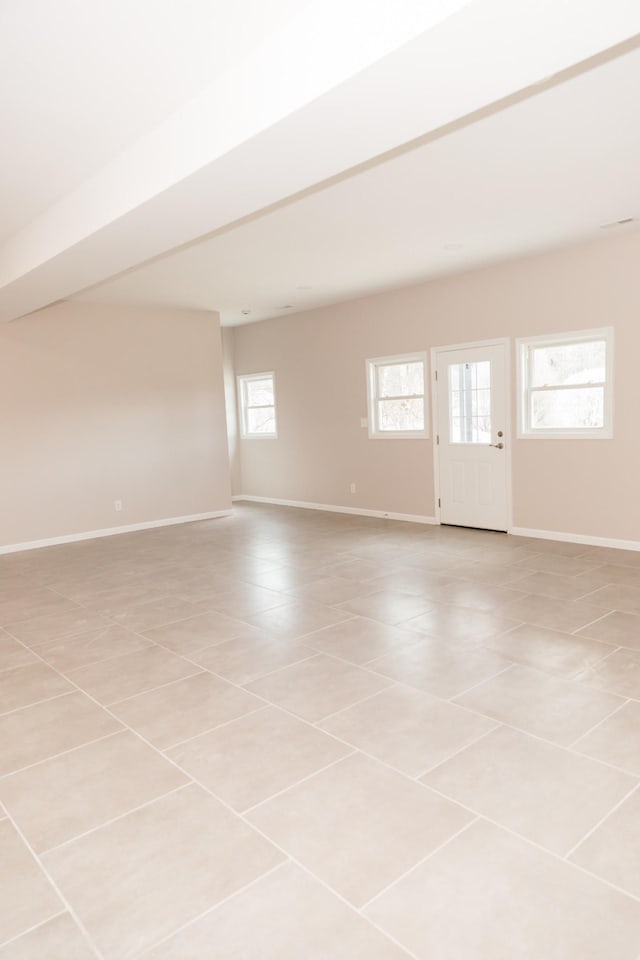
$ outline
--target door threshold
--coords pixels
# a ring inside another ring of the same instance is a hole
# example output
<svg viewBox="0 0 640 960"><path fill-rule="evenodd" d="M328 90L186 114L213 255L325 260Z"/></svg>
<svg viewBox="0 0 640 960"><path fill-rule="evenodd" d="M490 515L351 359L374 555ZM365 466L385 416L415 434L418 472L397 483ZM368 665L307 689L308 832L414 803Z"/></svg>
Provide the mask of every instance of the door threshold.
<svg viewBox="0 0 640 960"><path fill-rule="evenodd" d="M460 524L455 524L451 523L441 522L440 526L445 526L458 529L478 530L479 531L499 533L503 534L507 534L509 532L505 529L503 530L501 529L489 528Z"/></svg>

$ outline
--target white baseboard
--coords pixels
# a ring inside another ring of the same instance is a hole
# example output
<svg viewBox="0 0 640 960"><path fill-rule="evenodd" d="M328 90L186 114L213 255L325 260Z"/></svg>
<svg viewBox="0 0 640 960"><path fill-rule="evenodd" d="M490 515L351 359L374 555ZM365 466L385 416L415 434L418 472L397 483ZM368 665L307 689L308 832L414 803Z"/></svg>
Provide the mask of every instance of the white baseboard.
<svg viewBox="0 0 640 960"><path fill-rule="evenodd" d="M635 551L640 551L640 541L601 537L571 533L516 527L512 527L508 532L513 535L533 538L567 542L602 547Z"/></svg>
<svg viewBox="0 0 640 960"><path fill-rule="evenodd" d="M281 499L247 495L237 495L232 497L232 502L245 501L284 506L345 514L378 518L426 524L438 524L437 518L433 517L359 508Z"/></svg>
<svg viewBox="0 0 640 960"><path fill-rule="evenodd" d="M106 537L154 528L207 520L231 515L231 510L224 510L180 517L176 517L90 531L39 540L0 546L0 555L7 554L63 544Z"/></svg>
<svg viewBox="0 0 640 960"><path fill-rule="evenodd" d="M249 495L233 495L232 502L244 501L347 514L427 524L438 524L438 519L434 517L339 506ZM563 532L519 527L511 527L508 532L510 535L559 541L640 552L640 541L609 538Z"/></svg>

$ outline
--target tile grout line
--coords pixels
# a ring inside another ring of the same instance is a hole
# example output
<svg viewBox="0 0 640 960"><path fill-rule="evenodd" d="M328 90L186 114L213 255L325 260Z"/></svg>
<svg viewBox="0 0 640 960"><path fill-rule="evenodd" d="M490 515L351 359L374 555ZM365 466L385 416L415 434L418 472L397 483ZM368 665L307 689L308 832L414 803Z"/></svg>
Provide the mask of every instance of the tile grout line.
<svg viewBox="0 0 640 960"><path fill-rule="evenodd" d="M574 861L567 860L567 855L560 854L504 824L500 823L489 816L450 798L435 787L421 784L425 788L430 789L442 798L458 804L470 813L474 814L476 818L486 821L498 829L508 833L522 842L535 848L558 862L575 869L596 881L614 890L628 898L640 904L640 896L615 884L603 877L590 871ZM630 793L637 789L639 785L635 784ZM624 799L628 798L628 793Z"/></svg>
<svg viewBox="0 0 640 960"><path fill-rule="evenodd" d="M600 616L578 627L569 633L579 636L582 631L607 618L613 613L617 612L615 608L606 611ZM584 636L587 639L595 639L588 637ZM605 641L597 641L600 642L607 642Z"/></svg>
<svg viewBox="0 0 640 960"><path fill-rule="evenodd" d="M426 696L432 696L437 700L443 703L447 703L459 709L463 709L470 713L506 727L526 736L530 736L542 742L570 752L577 756L585 758L585 755L576 751L572 750L570 746L551 740L546 739L528 731L496 719L487 714L484 714L472 708L455 702L456 698L478 687L490 682L502 674L507 672L513 668L519 666L517 663L511 663L494 676L484 679L461 693L456 693L453 697L446 700L432 693L426 692ZM315 721L311 721L297 714L285 707L272 701L253 691L249 691L246 687L233 681L229 680L216 672L205 668L205 671L211 674L219 679L231 684L244 692L248 692L262 700L265 706L275 707L290 715L294 719L302 722L332 737L347 746L352 747L353 745L334 734L323 729L320 724L333 715L332 713ZM375 693L364 698L364 700L370 699L398 685L407 686L412 689L425 693L421 688L415 688L408 684L404 684L400 681L394 680L383 674L379 674L374 671L368 671L375 675L392 681L388 687L384 687ZM590 760L601 765L609 767L623 773L629 774L629 772L605 761L589 757ZM366 667L361 667L332 654L325 654L351 667L366 670ZM360 748L356 748L366 755L371 759L384 763L385 762L372 755L368 754ZM405 776L407 775L404 771L387 764L392 770ZM555 678L560 679L569 684L576 682L566 678ZM358 705L359 701L342 709L346 710ZM182 657L190 662L194 663L188 655L183 654ZM624 703L615 706L617 707L611 713L615 713ZM326 629L324 626L313 632L314 633ZM537 672L541 673L545 676L549 676L553 677L556 675L548 675L538 670ZM528 669L536 670L536 668L528 667ZM600 722L608 719L608 715ZM288 669L285 665L281 670ZM279 669L272 672L275 673L279 672ZM297 664L292 664L288 666L294 666ZM342 710L335 712L338 713L342 712ZM297 639L293 642L298 642Z"/></svg>
<svg viewBox="0 0 640 960"><path fill-rule="evenodd" d="M250 830L254 831L273 847L279 851L285 858L284 862L290 861L294 863L301 869L332 894L340 899L351 909L363 917L363 919L376 929L384 936L400 948L405 950L413 960L421 960L406 948L390 934L372 921L361 914L357 907L345 898L336 890L315 874L278 844L258 827L245 818L244 815L235 810L222 798L201 782L196 777L191 777L191 782L178 789L184 789L188 786L195 784L206 793L211 796L220 803L233 815L239 818ZM125 724L130 731L149 746L157 753L182 773L186 773L183 768L150 742L145 739L142 735ZM302 721L314 729L318 729L314 724L307 721ZM260 880L265 874L261 874L259 877L254 878L254 882ZM155 801L148 801L151 803L161 799L167 794L155 798ZM271 702L265 700L265 705L274 706ZM88 832L88 834L100 829L99 826ZM353 750L349 757L359 751ZM219 904L215 904L209 909L214 909ZM235 891L229 897L233 896L239 891ZM299 720L303 719L290 714ZM194 917L188 923L194 922ZM151 949L149 945L145 950ZM348 743L344 745L351 747ZM108 708L103 708L109 712ZM238 689L244 689L239 686Z"/></svg>
<svg viewBox="0 0 640 960"><path fill-rule="evenodd" d="M112 654L90 662L73 667L65 673L58 667L54 668L61 672L63 676L76 670L80 670L90 666L110 662L124 656L128 656L143 652L155 645L152 641L147 641L147 645L137 650L129 651L125 653ZM77 640L82 638L85 634L81 634L65 638L65 640ZM41 658L48 666L53 666L52 662L42 657ZM39 648L30 648L33 654Z"/></svg>
<svg viewBox="0 0 640 960"><path fill-rule="evenodd" d="M33 848L9 811L7 810L7 817L26 848L50 884L52 889L58 897L60 901L73 919L82 935L89 946L100 960L105 960L104 955L97 947L85 926L80 920L73 907L55 881L40 857Z"/></svg>
<svg viewBox="0 0 640 960"><path fill-rule="evenodd" d="M262 702L262 706L251 713L258 712L260 709L269 708L275 709L285 714L294 720L328 737L357 752L362 752L359 747L354 748L352 744L344 740L337 735L323 729L319 724L323 723L332 714L322 717L315 721L310 720L296 713L284 706L268 699L262 695L253 691L249 691L244 687L232 681L226 681L244 693L248 693L257 698ZM397 683L392 683L387 687L383 687L375 693L364 698L364 702L397 685ZM220 675L211 670L207 672L219 680L226 680ZM228 722L233 722L243 719L244 715ZM189 739L195 739L201 734L197 734L195 737ZM218 729L215 727L210 729L213 730ZM359 701L353 706L363 701ZM295 786L295 783L290 785Z"/></svg>
<svg viewBox="0 0 640 960"><path fill-rule="evenodd" d="M512 661L505 667L501 669L496 673L484 679L461 691L454 694L445 701L456 706L460 706L455 701L460 697L464 696L479 687L496 679L519 665L517 663Z"/></svg>
<svg viewBox="0 0 640 960"><path fill-rule="evenodd" d="M195 784L206 793L211 796L220 803L233 815L239 818L249 829L254 831L258 834L268 843L285 856L285 861L290 860L294 862L309 875L323 886L330 892L344 901L348 906L357 911L357 908L327 884L289 854L272 839L257 827L249 821L241 814L234 810L224 799L220 797L208 788L196 778L190 776L190 781L179 788L167 793L174 793L191 785ZM125 724L125 727L138 738L144 742L155 752L173 766L184 775L185 771L174 761L144 737L137 731ZM88 935L83 925L80 925L75 913L68 907L69 911L76 920L95 951L102 960L104 960L102 953L98 950L93 941ZM52 883L49 873L45 868L41 860L29 846L30 851L48 878ZM403 946L383 930L366 918L364 918L389 939L400 947ZM148 802L145 806L158 801L169 794L165 793ZM84 837L100 829L102 825L101 824L89 831L85 831ZM111 714L114 719L119 720L111 712L108 707L101 707L107 712ZM98 707L102 706L89 694L85 694L91 698ZM132 811L128 811L115 819L120 819ZM74 837L65 843L70 843L78 838ZM60 893L61 898L66 905L67 901ZM419 958L410 953L414 960L419 960ZM313 724L309 723L312 728L317 729ZM57 886L53 883L54 889L58 890ZM261 879L262 875L255 880ZM12 817L10 822L14 823ZM354 753L358 753L355 749Z"/></svg>
<svg viewBox="0 0 640 960"><path fill-rule="evenodd" d="M623 649L622 647L606 644L610 647L609 651L597 660L592 663L588 665L590 669L600 666L604 662L616 653ZM577 682L581 681L577 678L576 678Z"/></svg>
<svg viewBox="0 0 640 960"><path fill-rule="evenodd" d="M503 720L499 720L488 714L484 714L470 707L455 703L455 700L444 702L451 702L453 706L459 707L480 717L491 720L517 733L534 739L548 746L552 746L584 759L585 757L593 762L622 773L638 776L632 772L607 761L583 753L574 749L573 744L583 737L593 729L606 721L621 708L631 701L625 699L608 714L600 720L592 727L569 744L545 738L523 727L518 727ZM573 681L565 681L570 683Z"/></svg>
<svg viewBox="0 0 640 960"><path fill-rule="evenodd" d="M10 813L6 810L7 816L47 878L73 918L96 954L102 960L106 960L92 938L71 907L69 902L55 883L41 858L33 849L22 832L18 827ZM193 779L177 764L135 730L125 723L124 727L138 739L147 744L155 753L177 769L181 774L187 777L187 782L180 787L159 795L142 806L146 806L195 783L203 790L204 786ZM74 683L77 691L84 694L97 706L106 712L117 722L122 723L108 708L102 705L90 694L80 688ZM101 828L102 823L89 831L85 831L83 837ZM64 843L70 843L78 838L74 836ZM132 811L128 810L116 820L127 815Z"/></svg>
<svg viewBox="0 0 640 960"><path fill-rule="evenodd" d="M182 924L174 930L149 944L140 952L129 954L129 960L143 960L150 952L208 916L236 896L244 893L263 880L284 868L290 860L279 862L264 873L260 875L200 913Z"/></svg>
<svg viewBox="0 0 640 960"><path fill-rule="evenodd" d="M494 725L490 729L485 731L444 758L412 777L416 782L423 782L423 778L434 770L450 761L468 749L475 746L490 735L500 729L501 727L506 726L497 721L493 721Z"/></svg>
<svg viewBox="0 0 640 960"><path fill-rule="evenodd" d="M473 715L489 721L495 724L494 730L499 726L505 727L521 735L527 736L538 741L584 759L585 757L594 763L632 776L638 776L629 771L603 760L591 757L574 750L568 745L544 738L523 728L519 728L469 707L456 703L454 699L447 700L400 681L395 681L390 687L386 687L367 697L365 701L376 697L395 687L406 687L411 690L423 693L428 697L433 697L438 703L450 705L455 708L464 710ZM353 747L353 745L336 734L326 730L321 726L332 714L314 721L310 721L291 711L280 704L267 700L260 695L254 693L253 695L264 699L265 705L271 706L286 713L294 719L302 722L338 740L346 746ZM404 771L369 753L361 747L356 747L357 751L375 761L383 764L393 771L411 779L417 779L409 775ZM606 720L629 701L625 700L597 724L598 725ZM347 711L353 707L364 701L359 701L337 712ZM495 676L479 682L476 686L480 686L493 680ZM504 673L518 664L512 664L500 673ZM220 679L224 679L219 674L211 673ZM439 763L425 772L430 771L441 764ZM440 762L444 763L449 757ZM245 690L244 686L238 689ZM572 683L568 679L566 683ZM493 731L487 731L486 735Z"/></svg>
<svg viewBox="0 0 640 960"><path fill-rule="evenodd" d="M309 721L312 725L326 733L327 732L320 725L333 718L340 715L346 711L359 706L379 696L380 694L388 692L398 686L398 682L388 678L390 682L385 686L366 696L357 700L345 707L339 709L321 717L315 721Z"/></svg>
<svg viewBox="0 0 640 960"><path fill-rule="evenodd" d="M323 717L315 721L308 720L285 707L272 701L265 700L265 705L269 706L283 712L295 720L337 741L344 746L350 748L353 752L361 754L376 763L383 765L393 772L400 775L409 780L415 779L404 771L388 762L377 757L360 747L354 745L333 732L324 729L321 725L329 717ZM374 694L352 705L356 706L385 692L399 684L395 683L378 691ZM291 789L296 786L296 781L290 785ZM448 701L439 701L445 703Z"/></svg>
<svg viewBox="0 0 640 960"><path fill-rule="evenodd" d="M136 733L137 732L132 730L131 732L132 732L138 736L140 735ZM159 752L161 756L164 756L161 751L158 750L157 752ZM388 935L385 930L384 932L383 930L384 935L388 937ZM204 789L206 790L206 788L202 787L202 784L197 784L200 786ZM598 879L602 882L606 882L604 881L602 881L601 878L595 878ZM515 836L520 836L519 834L515 833ZM526 842L530 842L529 843L532 841L527 841L526 838L524 838ZM308 872L313 876L312 872L308 871L306 872ZM297 717L296 719L300 720L302 718ZM270 841L273 845L273 841L269 840L269 843ZM331 891L335 894L334 895L337 893L334 891ZM314 726L314 724L310 724L308 725ZM496 824L496 826L500 826L501 825ZM108 711L108 708L104 708L102 709L107 709ZM588 873L590 872L586 871L584 872ZM594 875L590 874L588 875L592 876ZM331 888L329 887L327 888L331 890ZM84 693L85 693L85 691L81 691ZM482 716L486 716L484 715L480 714ZM505 828L500 828L503 829L507 829ZM281 707L278 709L282 709ZM622 706L623 704L619 705ZM196 783L198 782L196 781L195 781ZM213 794L214 796L216 795L214 794ZM303 869L305 869L304 866ZM319 628L322 629L324 628ZM187 659L189 658L184 658ZM485 682L487 681L482 681ZM493 719L495 718L490 718ZM132 728L127 728L130 729ZM382 761L377 761L380 762ZM206 791L209 792L211 791ZM550 851L545 851L548 852ZM619 888L614 888L617 889ZM621 891L624 892L626 891ZM227 682L229 682L228 680ZM242 689L241 687L240 689ZM271 705L273 705L272 703ZM457 704L456 706L458 706ZM294 714L293 716L295 716ZM392 769L394 769L393 767ZM510 832L512 832L511 830ZM268 837L267 839L269 839ZM522 837L521 839L523 839ZM542 849L544 849L543 847ZM289 859L291 859L290 857ZM405 949L404 947L403 949ZM255 830L255 827L254 828Z"/></svg>
<svg viewBox="0 0 640 960"><path fill-rule="evenodd" d="M353 756L359 752L357 748L352 747L349 752L327 763L291 784L281 789L246 808L244 808L240 811L233 807L234 812L244 817L249 814L282 795L306 782L316 776L323 773Z"/></svg>
<svg viewBox="0 0 640 960"><path fill-rule="evenodd" d="M247 718L263 712L274 705L263 702L253 709L211 727L208 727L196 734L162 748L157 748L163 753L179 748L197 739L236 723Z"/></svg>
<svg viewBox="0 0 640 960"><path fill-rule="evenodd" d="M66 756L87 746L92 746L103 741L114 737L126 732L123 728L100 736L88 741L68 748L57 753L35 761L22 767L14 769L4 774L0 774L0 786L4 780L7 780L16 774L20 774L28 770L46 763L51 760L56 760L61 757ZM71 696L77 691L72 691Z"/></svg>
<svg viewBox="0 0 640 960"><path fill-rule="evenodd" d="M291 855L258 827L249 820L246 819L243 814L237 812L222 798L209 788L202 783L195 777L191 777L191 781L174 790L167 793L174 793L191 785L194 784L198 786L207 793L223 805L231 813L239 818L248 828L257 832L267 842L277 849L288 859L294 862L318 882L322 884L325 888L335 895L340 897L345 903L357 912L369 923L381 932L386 937L394 942L406 952L406 948L393 938L383 929L379 927L368 918L363 915L357 907L341 895L312 871L305 867L304 865ZM147 740L140 734L125 724L125 727L130 730L130 732L143 741L168 762L178 769L183 774L186 772L178 764ZM397 774L404 776L406 775L387 764L382 761L377 761L392 770ZM147 806L159 800L168 795L166 792L165 794L161 795L148 802L143 806ZM83 836L86 836L100 829L104 825L100 825L84 833ZM463 809L465 809L476 818L479 815L460 804L456 804ZM319 729L312 723L308 721L302 721L314 729ZM132 811L128 811L114 819L121 819L129 814ZM348 756L351 756L361 751L356 749ZM65 842L67 843L71 843L78 838L75 837ZM44 870L44 868L39 857L36 857L38 864L39 862ZM101 706L91 695L87 694L99 706ZM111 713L108 707L103 707L107 712ZM294 782L288 789L297 786ZM423 789L430 789L421 784ZM347 746L352 747L352 745L344 743ZM416 956L413 960L420 960ZM449 798L444 798L451 802ZM295 719L303 719L298 717ZM47 876L49 876L48 871L47 872ZM375 759L376 758L369 758L375 760ZM339 739L338 737L333 739ZM340 758L345 760L346 758ZM457 803L454 800L453 803ZM89 941L93 944L93 941ZM413 957L413 954L409 955Z"/></svg>
<svg viewBox="0 0 640 960"><path fill-rule="evenodd" d="M67 915L67 910L64 909L36 923L7 940L0 942L0 952L6 947L15 943L23 937L44 926L56 919Z"/></svg>
<svg viewBox="0 0 640 960"><path fill-rule="evenodd" d="M332 626L336 626L354 619L367 619L386 627L403 630L411 632L405 625L408 621L400 621L399 623L391 625L371 617L364 617L359 614L353 614L344 620L339 621L335 624L331 624L317 628L305 634L301 634L292 638L292 642L304 645L304 640L308 637L328 629ZM221 616L231 619L250 629L258 630L262 629L241 618L220 610L213 608L211 610L197 613L185 618L181 618L175 621L168 621L167 623L159 624L152 628L146 628L147 633L154 629L159 629L165 626L170 626L175 623L180 623L198 616L204 616L207 612L216 613ZM129 632L134 634L148 643L154 643L174 654L184 656L184 655L164 645L160 642L147 636L145 632L135 630L120 623L112 618L108 614L100 613L96 615L109 619L111 623L121 627ZM542 629L551 629L540 624L534 624L527 621L517 621L513 626L500 631L478 642L478 644L484 647L488 646L490 640L506 635L522 626L528 626L539 627ZM436 604L436 606L445 606L470 614L479 612L485 615L491 615L491 612L482 611L477 608L464 607L445 601L435 600L432 598L421 595L417 595L424 599ZM338 659L351 665L365 669L379 657L375 657L368 661L362 663L356 664L351 661L345 660L337 655L332 653L328 653L322 650L316 652L322 654L329 656L333 656ZM617 610L613 609L604 612L601 616L590 622L577 628L573 631L567 632L567 636L577 635L578 631L584 629L592 623L598 622ZM582 596L576 600L564 600L560 598L547 597L546 595L542 595L528 594L530 597L541 596L545 599L551 599L561 603L565 602L570 603L576 603L582 600ZM231 637L226 640L221 640L202 648L203 651L212 647L241 638L239 637ZM276 609L287 604L286 600L285 602L265 609L261 611L257 611L257 613L266 612ZM339 605L333 605L320 603L321 606L325 606L343 613L343 608ZM498 585L496 589L509 589L509 582L505 585ZM463 580L459 582L476 585L475 581L469 580ZM606 641L596 641L609 646L614 646ZM416 637L424 636L429 634L422 634L416 630ZM71 602L77 603L81 607L85 606L81 602L72 600ZM290 602L304 602L306 601L296 599ZM555 576L565 576L560 574L552 574ZM53 588L48 588L54 592L58 592ZM95 613L89 607L89 613ZM60 594L64 599L68 599L64 595ZM318 601L310 601L313 603L318 603ZM608 654L600 659L605 659ZM414 596L411 593L406 596ZM152 604L155 601L147 601ZM114 657L106 658L107 659L114 659ZM202 652L199 649L196 653ZM79 634L74 634L74 636L79 636ZM492 587L495 585L487 584ZM193 601L184 601L188 603ZM86 632L93 632L91 631L83 631ZM102 661L94 661L97 662L104 662ZM401 590L396 592L402 592Z"/></svg>
<svg viewBox="0 0 640 960"><path fill-rule="evenodd" d="M454 841L468 830L475 824L482 819L482 816L469 810L464 808L468 813L472 814L472 819L466 823L459 829L409 868L385 886L361 905L358 911L365 911L380 897L386 894L397 884L406 879L409 875L422 866L443 849L450 843Z"/></svg>
<svg viewBox="0 0 640 960"><path fill-rule="evenodd" d="M640 783L636 777L636 782L630 790L582 837L565 855L565 858L568 862L572 856L580 847L584 843L635 793L640 790ZM640 901L640 895L629 894Z"/></svg>
<svg viewBox="0 0 640 960"><path fill-rule="evenodd" d="M196 610L187 616L157 624L151 627L145 627L144 630L148 632L196 618L206 616L209 612L239 623L243 626L256 628L246 620L240 617L234 617L212 606L209 610ZM109 613L97 611L83 601L71 600L81 609L86 610L89 614L101 617L109 621L108 626L116 625L150 642L156 643L158 642L147 637L143 631L131 627L118 621ZM175 596L187 603L191 603L195 607L199 604L206 603L208 598L196 601L188 600L179 595ZM287 601L283 600L282 602L258 612L264 612L286 605ZM134 609L138 604L132 603L126 609ZM144 601L142 605L146 602L152 604L161 601ZM59 593L63 599L70 599ZM78 636L82 634L75 634L67 636ZM92 631L81 631L86 634ZM228 639L236 639L232 637Z"/></svg>
<svg viewBox="0 0 640 960"><path fill-rule="evenodd" d="M480 682L462 693L456 693L453 697L448 700L444 700L441 698L433 694L427 694L430 696L435 696L439 700L446 703L450 703L454 706L463 709L467 710L475 715L486 718L498 723L502 723L503 726L506 726L518 732L526 735L531 736L545 743L551 744L562 749L565 749L579 756L584 757L585 755L578 752L572 750L570 745L560 744L552 740L548 740L530 732L520 728L512 726L511 724L505 723L502 721L498 721L493 717L487 714L480 713L472 708L467 707L462 705L455 702L455 698L459 697L473 689L478 686L481 686L487 683L509 670L518 665L519 664L512 663L498 674L491 677ZM215 676L219 679L231 684L239 689L250 693L254 696L258 696L262 700L265 705L276 706L280 709L290 714L293 718L298 720L309 724L317 729L321 729L325 734L329 732L322 730L322 728L316 725L328 718L325 717L321 718L317 721L309 721L290 711L280 705L274 704L274 702L270 701L263 697L251 691L246 690L246 688L241 685L229 680L221 675L217 674L213 671L209 670L200 667L200 672L203 673L209 673ZM170 681L168 683L160 685L160 687L154 687L144 691L140 694L135 694L121 701L118 701L111 706L115 706L130 699L133 699L137 696L144 695L144 693L152 692L152 690L158 689L165 686L169 686L175 683L179 683L182 679L188 679L192 676L201 675L197 673L184 678L178 678L178 680ZM612 768L624 773L628 773L630 772L616 766L605 761L599 760L595 758L589 758L593 761ZM327 654L325 655L345 663L352 667L356 667L358 665L355 665L349 661L344 661L340 658L331 654ZM197 666L194 661L190 659L190 656L183 654L174 654L180 657ZM339 740L341 739L332 734L328 734L343 743L347 746L353 746L345 741ZM377 693L383 692L383 690L388 689L395 685L397 685L398 681L394 681L391 683L389 688L383 688L379 691ZM376 676L386 677L384 674L378 674L374 671L367 671L372 673ZM311 632L314 633L319 632L327 628L325 627L321 627L316 630ZM565 680L565 682L569 683L578 682L565 678L559 678ZM83 693L88 696L91 696L81 688L77 688L79 692ZM624 705L624 703L618 705L612 713L615 713L618 709ZM109 709L97 701L96 700L97 705L105 709ZM60 671L55 668L51 667L53 669L66 679L65 675L61 674ZM397 772L405 774L397 768L391 767L393 769ZM118 722L122 723L117 716L112 715ZM366 667L358 667L358 669L366 670ZM141 736L137 732L132 730L137 736ZM21 641L17 641L24 646L27 646ZM601 721L599 723L609 718L607 716ZM348 622L346 621L339 621L339 623ZM376 760L378 758L372 757L370 758ZM358 704L352 704L349 706L354 706ZM286 669L286 667L283 667L279 669ZM76 686L75 681L71 681ZM279 671L275 669L274 673ZM136 634L134 635L141 636L140 634ZM548 676L554 677L553 674ZM135 633L135 631L131 631L129 632ZM529 668L534 670L537 668ZM543 673L545 671L537 671ZM414 689L421 689L419 688L411 688ZM52 665L47 664L48 667ZM294 664L289 666L296 666ZM92 700L96 698L91 697ZM376 693L371 696L377 695ZM297 639L293 642L297 642ZM153 640L152 643L156 643ZM370 699L368 697L364 699ZM350 709L348 707L344 709ZM214 727L209 729L215 729ZM385 678L388 679L393 679L391 678ZM411 687L410 683L408 686ZM44 659L40 657L39 659Z"/></svg>
<svg viewBox="0 0 640 960"><path fill-rule="evenodd" d="M6 712L0 714L0 721L21 711L26 709L57 700L69 695L75 691L71 689L55 695L41 699L36 700L15 708ZM40 658L40 662L49 667L50 665ZM66 679L64 676L56 671L62 679ZM13 668L17 670L22 668Z"/></svg>
<svg viewBox="0 0 640 960"><path fill-rule="evenodd" d="M218 801L230 812L238 816L247 827L255 832L284 856L284 862L291 861L315 881L325 888L329 893L338 898L370 924L399 947L405 950L413 960L421 960L398 941L388 932L363 915L360 908L346 898L337 890L332 887L322 878L316 874L308 867L285 849L258 826L233 809L226 801L195 778L195 783L208 794Z"/></svg>
<svg viewBox="0 0 640 960"><path fill-rule="evenodd" d="M211 673L226 683L231 683L248 693L255 695L253 691L249 689L250 685L261 681L273 675L289 668L296 667L301 664L317 658L320 654L309 647L309 656L305 656L300 659L287 664L283 664L265 673L248 680L243 684L238 684L215 672L205 667L201 668ZM186 659L190 659L190 657L183 655Z"/></svg>
<svg viewBox="0 0 640 960"><path fill-rule="evenodd" d="M178 768L187 780L178 786L164 792L141 803L135 805L127 810L75 835L42 850L36 856L45 857L95 833L103 828L114 824L130 815L146 808L157 802L180 792L191 786L195 785L196 781L187 773L182 768Z"/></svg>
<svg viewBox="0 0 640 960"><path fill-rule="evenodd" d="M626 698L622 703L618 704L614 710L580 735L567 746L567 749L571 750L575 750L575 744L589 735L600 726L609 720L618 712L630 703L636 702ZM584 756L580 751L575 751Z"/></svg>
<svg viewBox="0 0 640 960"><path fill-rule="evenodd" d="M446 801L460 807L465 810L476 819L483 819L493 824L496 828L505 830L525 843L530 844L545 853L551 856L555 859L566 863L599 882L600 882L635 900L640 900L633 894L619 887L596 874L594 874L572 861L568 861L560 855L512 829L493 820L487 816L468 806L444 794L436 788L423 783L417 778L412 778L403 771L397 768L385 761L370 754L361 748L355 748L354 753L360 753L373 761L381 764L396 774L400 775L409 780L412 780L424 789L430 790L442 797ZM324 885L324 882L309 869L299 862L290 854L288 854L266 834L249 821L245 821L252 827L258 830L264 838L273 844L317 880L320 880ZM295 719L300 720L315 729L322 729L315 723L305 720L282 707L271 703L270 705L278 708L289 714ZM195 778L194 781L196 783L229 808L233 812L237 812L220 797ZM534 738L561 749L568 749L561 745L536 737ZM331 735L347 746L354 746L331 733ZM281 792L286 793L288 789L292 789L297 785L297 781ZM333 888L325 884L330 891L337 893ZM517 732L527 735L525 731L521 731L514 728ZM602 763L603 766L611 767L611 764ZM243 814L236 814L239 816L244 820ZM585 757L581 754L575 754L583 758ZM633 789L635 790L638 784L635 784ZM311 779L313 775L304 779ZM600 761L594 760L593 762L600 763ZM502 726L509 726L506 723ZM619 771L621 772L628 773L627 771ZM349 900L344 902L350 903ZM445 845L449 841L445 841ZM614 767L612 769L619 769Z"/></svg>
<svg viewBox="0 0 640 960"><path fill-rule="evenodd" d="M145 689L118 700L111 701L107 704L102 703L94 697L93 698L103 709L118 706L146 693L149 693L158 690L163 689L181 681L194 678L208 672L205 668L199 667L191 661L187 661L197 668L193 672L166 682ZM89 696L93 696L88 691L78 686L77 689ZM65 677L75 684L75 681L72 681L70 674L64 674ZM131 654L133 657L135 654Z"/></svg>

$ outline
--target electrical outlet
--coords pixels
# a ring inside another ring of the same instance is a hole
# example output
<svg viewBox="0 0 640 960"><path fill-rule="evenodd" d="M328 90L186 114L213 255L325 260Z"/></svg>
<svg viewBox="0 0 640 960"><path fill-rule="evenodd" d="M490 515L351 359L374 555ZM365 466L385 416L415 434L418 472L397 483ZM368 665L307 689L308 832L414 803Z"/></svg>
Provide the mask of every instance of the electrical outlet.
<svg viewBox="0 0 640 960"><path fill-rule="evenodd" d="M123 508L123 505L122 500L118 499L117 498L114 502L114 508L116 512L121 512Z"/></svg>
<svg viewBox="0 0 640 960"><path fill-rule="evenodd" d="M356 483L351 482L349 487L351 495L356 493Z"/></svg>
<svg viewBox="0 0 640 960"><path fill-rule="evenodd" d="M360 424L361 428L367 428L368 426L368 418L364 417L363 416L360 420Z"/></svg>

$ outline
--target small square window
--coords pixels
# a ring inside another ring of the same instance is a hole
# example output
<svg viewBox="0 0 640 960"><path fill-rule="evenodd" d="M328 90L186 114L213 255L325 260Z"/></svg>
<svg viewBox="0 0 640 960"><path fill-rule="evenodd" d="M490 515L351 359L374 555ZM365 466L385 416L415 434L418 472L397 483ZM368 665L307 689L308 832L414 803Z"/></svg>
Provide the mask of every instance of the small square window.
<svg viewBox="0 0 640 960"><path fill-rule="evenodd" d="M242 438L276 438L277 434L274 374L269 372L257 374L247 375L238 377L240 407L241 433Z"/></svg>
<svg viewBox="0 0 640 960"><path fill-rule="evenodd" d="M578 333L518 340L520 385L519 396L519 436L549 438L608 438L612 437L613 421L612 372L613 366L613 332L612 327Z"/></svg>
<svg viewBox="0 0 640 960"><path fill-rule="evenodd" d="M369 434L373 438L414 438L427 436L425 382L426 356L422 353L404 356L380 358L367 361L368 389Z"/></svg>

